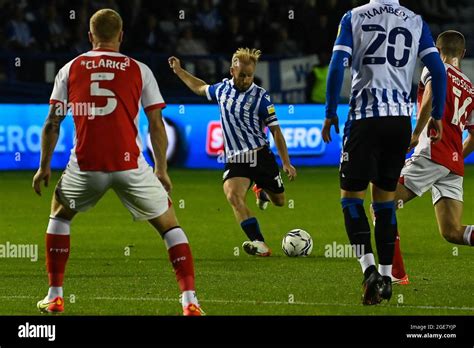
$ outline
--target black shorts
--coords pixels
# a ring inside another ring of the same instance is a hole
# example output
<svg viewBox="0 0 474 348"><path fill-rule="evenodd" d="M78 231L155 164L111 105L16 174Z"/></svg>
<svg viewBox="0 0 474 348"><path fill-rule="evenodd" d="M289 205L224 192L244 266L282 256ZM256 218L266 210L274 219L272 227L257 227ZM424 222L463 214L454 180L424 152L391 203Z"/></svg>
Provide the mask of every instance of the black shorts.
<svg viewBox="0 0 474 348"><path fill-rule="evenodd" d="M344 129L343 146L340 165L340 188L347 191L361 191L366 190L369 182L386 191L395 191L401 170L404 164L411 137L411 117L402 117L389 116L385 117L374 117L347 122Z"/></svg>
<svg viewBox="0 0 474 348"><path fill-rule="evenodd" d="M223 182L234 177L245 177L256 183L258 187L278 194L284 192L284 188L277 162L273 153L267 146L255 152L253 152L254 156L239 156L240 163L232 163L229 161L226 163L223 177Z"/></svg>

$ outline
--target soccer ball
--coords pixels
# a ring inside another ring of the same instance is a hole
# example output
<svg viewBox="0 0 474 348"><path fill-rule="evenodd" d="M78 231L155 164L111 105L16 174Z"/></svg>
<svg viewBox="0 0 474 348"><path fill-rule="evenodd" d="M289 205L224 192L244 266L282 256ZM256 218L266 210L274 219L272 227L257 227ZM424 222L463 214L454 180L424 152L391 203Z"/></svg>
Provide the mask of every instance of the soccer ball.
<svg viewBox="0 0 474 348"><path fill-rule="evenodd" d="M303 256L307 256L311 254L313 247L313 242L311 237L307 231L300 229L293 229L284 236L282 243L282 248L286 255L292 257Z"/></svg>

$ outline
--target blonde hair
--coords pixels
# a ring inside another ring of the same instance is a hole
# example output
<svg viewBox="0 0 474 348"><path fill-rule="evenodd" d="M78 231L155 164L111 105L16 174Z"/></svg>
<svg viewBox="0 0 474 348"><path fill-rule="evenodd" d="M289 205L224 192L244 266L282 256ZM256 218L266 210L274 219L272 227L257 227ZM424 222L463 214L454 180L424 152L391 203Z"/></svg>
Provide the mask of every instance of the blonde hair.
<svg viewBox="0 0 474 348"><path fill-rule="evenodd" d="M120 15L115 11L111 9L101 9L94 13L94 14L90 19L90 31L98 41L109 42L114 40L119 34L122 30L123 23Z"/></svg>
<svg viewBox="0 0 474 348"><path fill-rule="evenodd" d="M253 48L252 49L246 48L238 48L232 57L232 66L238 66L240 62L241 63L246 64L253 63L256 65L261 55L261 51L257 49Z"/></svg>

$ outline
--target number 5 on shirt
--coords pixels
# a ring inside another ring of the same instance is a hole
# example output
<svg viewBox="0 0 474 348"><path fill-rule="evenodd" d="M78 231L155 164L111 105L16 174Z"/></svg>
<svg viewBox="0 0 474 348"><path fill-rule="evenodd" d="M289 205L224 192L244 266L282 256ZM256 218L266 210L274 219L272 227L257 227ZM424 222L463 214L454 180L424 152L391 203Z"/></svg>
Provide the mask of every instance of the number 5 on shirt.
<svg viewBox="0 0 474 348"><path fill-rule="evenodd" d="M103 81L105 80L110 81L114 79L115 75L114 73L99 72L97 73L92 73L91 76L90 92L91 96L107 96L107 104L103 107L92 107L92 116L105 116L113 112L117 106L117 100L114 93L110 90L105 88L100 87L98 81Z"/></svg>

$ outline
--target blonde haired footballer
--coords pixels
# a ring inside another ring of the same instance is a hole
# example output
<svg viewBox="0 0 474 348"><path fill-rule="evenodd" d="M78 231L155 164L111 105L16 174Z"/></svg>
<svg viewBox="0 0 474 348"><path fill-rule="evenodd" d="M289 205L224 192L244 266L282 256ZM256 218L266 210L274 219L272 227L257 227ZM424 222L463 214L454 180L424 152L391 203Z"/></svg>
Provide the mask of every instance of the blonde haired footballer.
<svg viewBox="0 0 474 348"><path fill-rule="evenodd" d="M284 188L275 156L269 148L269 144L265 131L266 126L270 129L283 165L283 170L292 181L296 176L296 169L290 164L286 143L280 128L270 96L264 89L254 83L254 78L256 66L261 55L261 51L254 48L238 48L232 57L230 71L231 79L225 79L221 82L211 85L192 75L181 67L181 61L175 57L169 57L169 66L179 78L197 95L205 96L219 105L221 126L223 131L226 162L223 177L223 187L224 193L233 210L236 219L249 239L243 243L243 248L249 255L266 256L271 256L271 250L266 244L257 220L246 204L246 195L249 188L255 183L253 189L257 197L257 204L261 209L265 209L270 201L276 206L284 206L285 202Z"/></svg>

